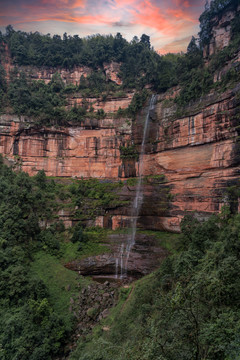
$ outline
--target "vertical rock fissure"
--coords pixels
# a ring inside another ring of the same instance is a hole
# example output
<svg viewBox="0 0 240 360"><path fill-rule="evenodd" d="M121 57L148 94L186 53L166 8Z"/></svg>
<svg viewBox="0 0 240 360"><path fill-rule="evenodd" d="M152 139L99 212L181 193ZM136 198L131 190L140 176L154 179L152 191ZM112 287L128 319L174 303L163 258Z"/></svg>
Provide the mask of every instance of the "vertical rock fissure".
<svg viewBox="0 0 240 360"><path fill-rule="evenodd" d="M114 276L122 278L123 276L127 276L128 266L128 262L131 251L135 243L136 234L137 226L137 222L140 211L143 201L143 192L142 188L143 172L143 167L144 163L143 160L145 152L145 145L150 116L150 111L154 110L156 95L152 95L148 108L147 113L145 120L144 128L141 146L139 157L139 171L137 184L136 189L136 194L133 203L131 213L131 232L127 239L127 243L124 247L123 243L121 247L120 258L119 262L119 255L116 259L116 272ZM118 270L120 264L120 275Z"/></svg>

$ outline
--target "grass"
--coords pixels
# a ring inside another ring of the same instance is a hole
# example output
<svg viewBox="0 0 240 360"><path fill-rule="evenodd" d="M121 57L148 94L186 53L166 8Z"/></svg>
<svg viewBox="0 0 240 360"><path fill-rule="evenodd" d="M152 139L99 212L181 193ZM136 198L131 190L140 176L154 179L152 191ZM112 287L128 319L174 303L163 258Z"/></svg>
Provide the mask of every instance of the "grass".
<svg viewBox="0 0 240 360"><path fill-rule="evenodd" d="M79 244L77 243L73 243L70 241L62 243L61 244L61 253L63 254L61 257L61 263L63 263L63 264L71 261L77 258L79 258L80 254L80 253L78 250Z"/></svg>
<svg viewBox="0 0 240 360"><path fill-rule="evenodd" d="M74 292L79 291L78 287L78 283L80 283L80 286L84 286L87 282L87 280L83 278L78 276L78 274L72 271L65 268L56 257L50 255L42 251L41 251L36 254L33 262L31 266L31 270L33 274L34 274L43 281L47 288L49 293L51 303L54 309L57 313L62 314L67 325L71 326L72 321L72 317L69 311L70 297ZM68 292L68 287L70 289Z"/></svg>
<svg viewBox="0 0 240 360"><path fill-rule="evenodd" d="M88 236L88 240L86 243L82 242L82 243L79 242L73 243L69 240L65 242L61 243L61 262L66 263L76 259L82 259L90 256L99 255L110 251L108 244L108 235L113 232L107 229L97 228L99 227L94 227L86 230L85 232Z"/></svg>

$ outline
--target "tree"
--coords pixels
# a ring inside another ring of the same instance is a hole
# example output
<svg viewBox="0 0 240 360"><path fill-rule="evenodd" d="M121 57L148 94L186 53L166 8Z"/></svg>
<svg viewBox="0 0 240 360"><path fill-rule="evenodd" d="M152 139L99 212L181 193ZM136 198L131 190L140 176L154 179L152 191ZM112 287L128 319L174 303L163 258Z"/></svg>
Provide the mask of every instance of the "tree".
<svg viewBox="0 0 240 360"><path fill-rule="evenodd" d="M13 25L8 25L6 28L6 34L7 38L10 38L15 31L12 26Z"/></svg>
<svg viewBox="0 0 240 360"><path fill-rule="evenodd" d="M193 35L192 38L187 48L187 52L188 54L192 54L199 53L199 47L197 46L196 39Z"/></svg>
<svg viewBox="0 0 240 360"><path fill-rule="evenodd" d="M149 50L151 48L150 37L148 35L144 34L143 33L140 40L140 43L144 44Z"/></svg>
<svg viewBox="0 0 240 360"><path fill-rule="evenodd" d="M47 180L46 175L44 170L40 170L35 176L35 178L36 182L41 189L45 189L46 188Z"/></svg>
<svg viewBox="0 0 240 360"><path fill-rule="evenodd" d="M62 79L60 74L56 72L52 77L52 78L49 84L51 88L52 91L57 93L64 89L64 83Z"/></svg>

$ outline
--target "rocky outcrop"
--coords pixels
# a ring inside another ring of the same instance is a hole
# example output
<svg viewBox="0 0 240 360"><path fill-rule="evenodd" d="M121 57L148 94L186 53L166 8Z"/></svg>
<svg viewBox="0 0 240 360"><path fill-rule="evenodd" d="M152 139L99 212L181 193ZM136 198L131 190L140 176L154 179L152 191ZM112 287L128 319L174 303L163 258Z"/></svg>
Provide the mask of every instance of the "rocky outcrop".
<svg viewBox="0 0 240 360"><path fill-rule="evenodd" d="M236 16L236 14L240 12L240 5L237 6L233 5L229 5L223 12L219 11L218 15L211 19L211 31L209 35L210 37L209 44L205 45L203 54L206 59L213 55L216 51L221 50L225 47L228 46L231 39L231 22Z"/></svg>
<svg viewBox="0 0 240 360"><path fill-rule="evenodd" d="M146 140L145 153L143 160L143 177L142 188L144 195L144 201L139 215L138 226L148 229L179 231L181 218L189 211L194 211L199 218L204 218L215 212L219 212L224 205L230 205L232 211L240 211L238 195L234 189L239 188L240 160L240 126L239 122L240 106L240 84L233 89L221 93L213 92L179 112L173 100L180 90L176 88L157 96L156 106L150 113L150 121ZM121 149L134 146L140 152L147 107L139 113L134 121L118 116L121 112L117 113L119 108L127 109L133 97L135 91L121 92L116 95L103 95L99 98L93 97L83 98L81 94L68 95L67 108L87 102L91 111L90 115L78 124L70 124L64 127L47 127L39 126L30 119L9 114L0 116L0 152L7 162L21 168L32 176L43 168L48 176L107 179L111 181L123 180L124 184L119 193L120 200L127 201L130 205L135 197L136 183L127 181L128 178L135 177L139 175L139 163L136 156L123 156ZM228 45L231 37L231 28L232 20L240 10L239 6L234 8L229 7L212 20L210 43L204 50L206 62L212 54ZM92 70L86 67L76 67L71 70L60 69L34 68L25 66L18 69L27 72L28 77L49 82L57 70L66 83L79 84L81 78L89 75ZM89 219L89 223L114 229L129 226L131 217L131 205L103 210L95 220ZM214 82L219 81L233 66L235 72L240 70L240 53L236 50L234 57L215 73ZM120 64L114 63L104 64L102 71L107 81L112 81L120 85ZM7 47L2 62L9 79L13 66ZM71 213L58 214L68 227L72 225ZM104 110L105 117L101 119L96 113L100 109Z"/></svg>
<svg viewBox="0 0 240 360"><path fill-rule="evenodd" d="M224 204L230 204L234 209L238 208L238 199L229 194L230 187L239 186L240 158L239 132L240 86L219 95L212 94L185 109L182 115L176 113L175 105L169 94L159 96L154 110L150 115L150 123L147 138L143 173L146 178L143 182L144 200L138 226L153 229L178 231L180 222L185 213L189 211L196 211L199 217L204 217L214 212L219 212ZM146 107L132 123L127 119L108 116L104 119L87 119L79 126L52 128L39 127L25 119L3 114L0 119L0 151L8 161L15 163L32 175L43 168L48 176L109 179L116 181L138 175L139 164L135 158L121 158L120 148L133 143L140 150L144 123L146 116ZM128 226L132 208L128 206L112 209L97 218L95 224L114 228ZM130 185L126 182L119 195L122 200L132 201L135 195L136 185Z"/></svg>
<svg viewBox="0 0 240 360"><path fill-rule="evenodd" d="M27 78L34 80L41 80L45 82L45 83L49 83L55 73L59 74L64 82L68 84L79 85L83 76L85 78L90 75L93 71L90 67L84 66L75 66L71 69L67 69L60 67L48 67L44 66L40 67L23 65L17 67L18 73L23 72L26 74ZM113 62L111 63L103 63L103 69L98 69L104 73L107 81L111 81L121 86L122 82L119 74L121 65L120 63ZM1 62L5 70L6 74L7 81L9 81L11 73L15 70L15 65L11 57L9 49L6 44L2 44L3 51L1 54Z"/></svg>
<svg viewBox="0 0 240 360"><path fill-rule="evenodd" d="M119 257L121 244L126 245L129 235L121 235L117 234L110 236L110 246L111 252L96 256L89 257L85 259L73 261L65 265L68 268L75 271L84 276L103 275L114 275L120 276L121 273L126 276L130 277L137 278L150 273L157 268L162 261L166 258L168 252L160 246L154 237L141 234L136 235L136 241L129 255L127 263L127 275L124 268L121 272L120 263L119 261L116 269L116 261ZM127 254L123 252L122 257L122 263L125 265Z"/></svg>
<svg viewBox="0 0 240 360"><path fill-rule="evenodd" d="M109 314L111 308L117 304L118 298L118 289L116 284L110 283L106 280L103 285L96 282L90 284L82 289L78 293L73 295L70 299L70 303L69 310L73 315L76 321L75 326L74 332L71 337L71 343L68 343L68 345L64 350L65 355L64 359L69 357L71 353L77 346L78 341L80 337L83 337L90 333L97 324L101 324L101 320L106 318ZM103 331L107 331L110 329L106 326L101 328Z"/></svg>
<svg viewBox="0 0 240 360"><path fill-rule="evenodd" d="M67 108L70 108L75 105L82 106L84 102L86 105L86 103L90 106L92 106L95 111L102 109L105 113L110 114L115 114L118 110L119 108L124 109L125 109L129 106L131 102L135 92L133 91L129 91L125 93L124 92L121 96L117 96L111 95L107 96L106 99L101 98L89 97L83 97L80 93L78 94L75 93L74 96L69 96L67 100L68 106L67 104Z"/></svg>
<svg viewBox="0 0 240 360"><path fill-rule="evenodd" d="M171 217L167 219L157 218L154 226L165 224L166 228L176 226L187 211L195 211L201 216L220 211L222 206L228 202L228 188L232 186L239 186L240 162L239 128L240 86L221 95L212 95L185 110L186 115L177 119L174 110L174 104L171 106L160 98L156 108L155 118L152 118L149 135L148 149L144 159L145 175L156 174L164 174L171 189ZM237 204L237 196L233 201Z"/></svg>
<svg viewBox="0 0 240 360"><path fill-rule="evenodd" d="M114 82L119 85L122 85L122 81L120 77L120 70L121 64L119 63L113 62L109 64L108 63L104 63L103 65L106 76L106 80L110 80Z"/></svg>
<svg viewBox="0 0 240 360"><path fill-rule="evenodd" d="M44 169L47 175L52 176L88 178L90 177L118 179L118 169L121 163L119 147L123 141L129 139L131 129L124 119L115 119L108 118L101 120L92 119L86 120L83 126L77 126L62 128L51 128L39 127L26 121L25 119L10 115L0 116L0 152L10 160L16 160L21 163L22 169L32 175L36 174L40 169Z"/></svg>

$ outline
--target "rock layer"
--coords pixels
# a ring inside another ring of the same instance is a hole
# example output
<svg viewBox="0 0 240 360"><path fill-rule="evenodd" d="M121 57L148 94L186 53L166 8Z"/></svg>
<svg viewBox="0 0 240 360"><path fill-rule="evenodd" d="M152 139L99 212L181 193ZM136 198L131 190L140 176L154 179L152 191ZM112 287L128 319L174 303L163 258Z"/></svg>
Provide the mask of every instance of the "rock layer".
<svg viewBox="0 0 240 360"><path fill-rule="evenodd" d="M144 175L149 179L143 182L145 198L138 225L153 229L179 230L179 224L186 211L196 211L202 217L221 210L222 205L238 199L229 199L228 187L239 185L240 160L239 143L239 130L240 86L219 96L212 95L185 109L185 115L180 117L176 116L174 102L165 101L169 94L159 96L155 109L151 114L144 159ZM11 163L16 163L32 175L43 168L48 176L109 179L116 181L138 174L139 164L135 159L121 159L120 147L134 142L137 148L140 148L146 109L140 113L132 124L126 119L117 119L109 114L104 120L86 119L82 125L63 128L48 128L38 127L25 119L3 114L0 119L0 151ZM96 224L115 228L128 225L131 214L131 208L120 207L96 219ZM133 200L135 187L126 184L119 195L122 199ZM162 185L161 176L165 176L165 183Z"/></svg>
<svg viewBox="0 0 240 360"><path fill-rule="evenodd" d="M234 191L234 187L239 187L240 159L240 146L239 142L240 130L239 118L240 110L240 85L223 93L212 93L185 108L180 115L173 100L179 92L180 88L174 88L164 94L158 95L155 110L151 111L144 158L143 183L144 201L137 226L151 229L179 231L179 223L186 212L193 211L201 218L220 211L223 205L230 204L232 211L240 211L238 196ZM139 170L139 164L135 157L121 156L121 148L134 144L139 151L142 142L143 130L146 117L147 106L138 115L134 121L126 118L118 118L116 114L119 108L126 109L133 98L134 90L118 97L110 96L103 98L90 97L84 100L91 104L95 111L103 109L106 115L104 119L89 118L76 125L71 124L67 127L55 127L47 128L35 125L33 120L8 114L0 116L0 150L6 161L33 175L43 168L48 176L108 179L112 181L125 180L130 177L137 177ZM228 8L212 21L212 29L209 46L204 49L205 58L228 45L231 35L231 21L239 10L239 8ZM49 82L57 70L66 83L79 84L82 76L87 77L92 70L86 67L76 67L72 70L25 67L18 68L25 71L29 77ZM109 209L95 219L95 225L115 228L129 226L131 215L131 206L124 206L117 208ZM121 84L119 63L104 64L103 70L106 80ZM136 187L126 182L119 192L120 199L132 202L135 196ZM216 82L233 66L239 69L240 57L239 52L232 61L227 62L215 75ZM13 67L7 47L2 62L8 78ZM68 107L82 104L83 99L79 93L68 97ZM72 225L71 216L64 214L60 216L68 227Z"/></svg>
<svg viewBox="0 0 240 360"><path fill-rule="evenodd" d="M140 234L136 235L136 242L132 249L127 262L127 275L136 278L150 273L157 268L163 259L165 259L168 253L167 251L160 247L156 240L151 236ZM84 276L102 275L115 275L120 276L122 271L123 276L126 275L125 269L120 269L120 263L118 263L118 267L116 270L116 259L118 259L120 251L119 246L127 242L128 235L112 235L110 238L110 242L111 252L106 254L90 257L80 260L76 260L65 265L68 268L75 271ZM126 254L123 254L123 265L125 262Z"/></svg>

